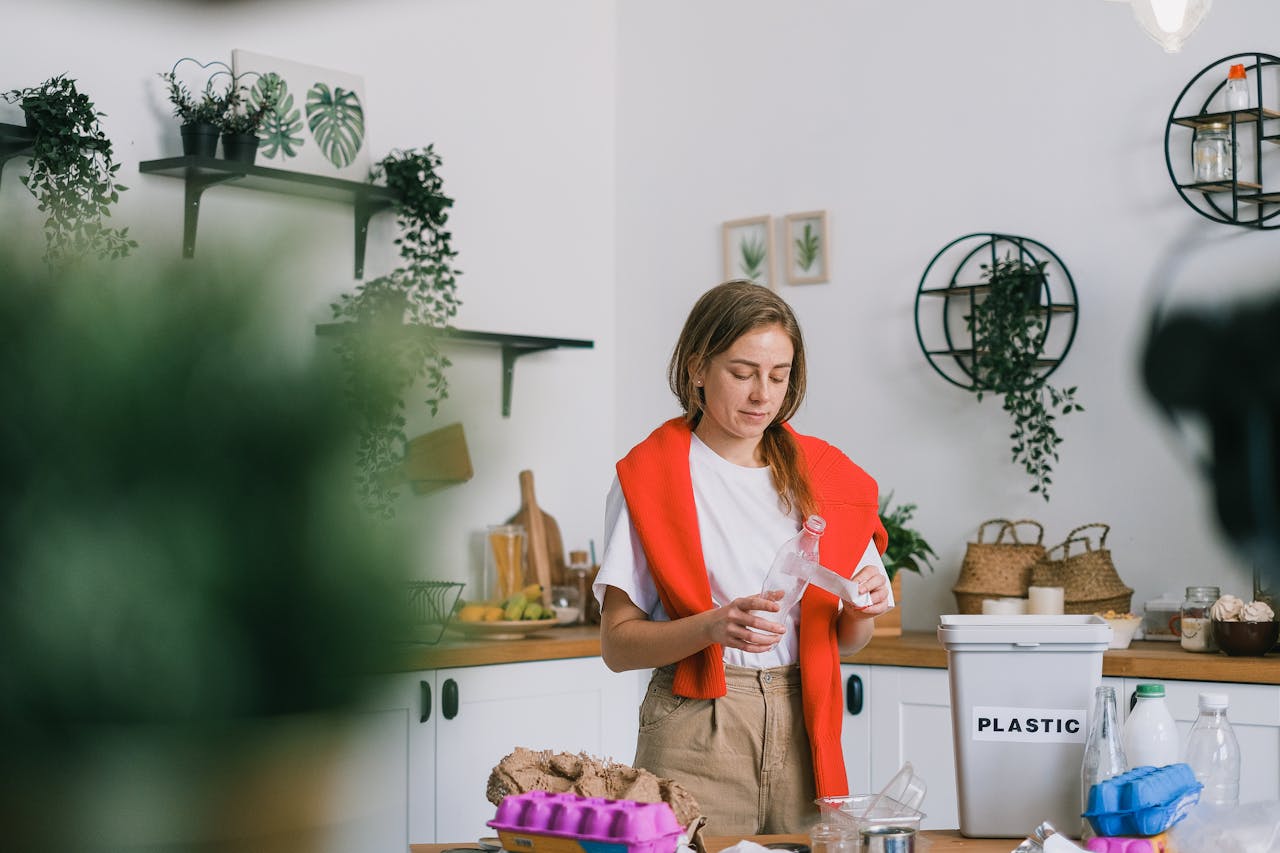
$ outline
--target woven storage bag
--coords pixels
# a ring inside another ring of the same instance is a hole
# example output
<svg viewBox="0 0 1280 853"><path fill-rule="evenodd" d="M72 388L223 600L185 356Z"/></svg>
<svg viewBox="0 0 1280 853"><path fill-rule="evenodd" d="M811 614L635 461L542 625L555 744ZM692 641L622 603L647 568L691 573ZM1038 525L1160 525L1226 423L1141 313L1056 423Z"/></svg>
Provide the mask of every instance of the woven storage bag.
<svg viewBox="0 0 1280 853"><path fill-rule="evenodd" d="M1036 521L1027 519L1016 521L1004 519L990 519L979 525L975 542L968 543L958 579L953 589L959 614L981 614L983 600L1005 597L1026 597L1031 567L1046 554L1043 545L1043 527ZM1018 526L1031 525L1036 529L1035 542L1024 542L1019 539ZM999 525L994 540L989 542L984 540L991 525Z"/></svg>
<svg viewBox="0 0 1280 853"><path fill-rule="evenodd" d="M1032 568L1030 583L1034 586L1058 586L1064 589L1064 614L1082 615L1108 611L1129 612L1133 590L1125 585L1119 576L1105 543L1110 526L1102 523L1090 523L1076 528L1069 533L1064 541L1050 548L1043 559ZM1078 535L1092 528L1102 528L1095 547L1088 534ZM1073 546L1078 546L1077 553L1072 554ZM1061 557L1055 556L1060 551Z"/></svg>

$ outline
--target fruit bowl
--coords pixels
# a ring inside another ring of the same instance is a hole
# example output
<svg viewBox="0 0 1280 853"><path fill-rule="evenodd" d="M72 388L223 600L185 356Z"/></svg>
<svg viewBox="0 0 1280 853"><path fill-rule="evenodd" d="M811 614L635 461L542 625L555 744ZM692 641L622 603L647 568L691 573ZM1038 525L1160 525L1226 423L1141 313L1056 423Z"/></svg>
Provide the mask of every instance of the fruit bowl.
<svg viewBox="0 0 1280 853"><path fill-rule="evenodd" d="M555 618L533 620L505 620L472 622L454 621L449 628L474 639L504 640L523 639L535 633L555 628L558 623Z"/></svg>
<svg viewBox="0 0 1280 853"><path fill-rule="evenodd" d="M1280 635L1280 622L1272 621L1256 622L1212 620L1213 634L1219 648L1229 656L1260 656L1266 654L1275 646Z"/></svg>
<svg viewBox="0 0 1280 853"><path fill-rule="evenodd" d="M1112 635L1109 644L1110 649L1123 649L1128 648L1134 635L1142 620L1138 615L1131 613L1117 613L1113 611L1095 614L1105 620L1112 629Z"/></svg>

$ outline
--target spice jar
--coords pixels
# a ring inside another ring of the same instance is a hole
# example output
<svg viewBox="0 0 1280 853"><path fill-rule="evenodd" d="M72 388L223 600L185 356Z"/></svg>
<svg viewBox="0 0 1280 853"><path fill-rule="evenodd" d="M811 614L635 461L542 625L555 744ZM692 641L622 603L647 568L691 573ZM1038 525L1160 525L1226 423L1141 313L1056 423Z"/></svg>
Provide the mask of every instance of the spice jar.
<svg viewBox="0 0 1280 853"><path fill-rule="evenodd" d="M1226 123L1208 123L1196 129L1193 145L1194 178L1197 183L1233 180L1234 171L1234 149L1229 128Z"/></svg>
<svg viewBox="0 0 1280 853"><path fill-rule="evenodd" d="M1211 619L1211 608L1220 596L1219 588L1214 586L1192 586L1186 588L1186 596L1181 607L1181 645L1184 650L1196 652L1213 652L1218 650L1213 638Z"/></svg>

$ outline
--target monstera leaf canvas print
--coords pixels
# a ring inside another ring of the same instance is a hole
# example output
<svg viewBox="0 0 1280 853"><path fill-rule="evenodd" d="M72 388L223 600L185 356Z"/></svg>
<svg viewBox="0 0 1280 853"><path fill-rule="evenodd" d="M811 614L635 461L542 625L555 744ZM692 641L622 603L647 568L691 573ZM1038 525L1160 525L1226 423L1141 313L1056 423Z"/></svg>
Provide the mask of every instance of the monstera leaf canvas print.
<svg viewBox="0 0 1280 853"><path fill-rule="evenodd" d="M249 102L255 105L259 103L266 84L278 80L280 84L278 103L266 118L260 131L258 165L360 181L367 180L371 161L367 142L363 79L356 75L238 49L232 51L232 67L237 79L249 89Z"/></svg>

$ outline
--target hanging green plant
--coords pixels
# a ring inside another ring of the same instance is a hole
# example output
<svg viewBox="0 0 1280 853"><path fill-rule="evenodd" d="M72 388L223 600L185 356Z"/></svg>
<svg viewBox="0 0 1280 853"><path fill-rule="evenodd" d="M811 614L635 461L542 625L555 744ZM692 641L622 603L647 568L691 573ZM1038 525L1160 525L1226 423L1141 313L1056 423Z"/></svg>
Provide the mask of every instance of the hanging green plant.
<svg viewBox="0 0 1280 853"><path fill-rule="evenodd" d="M1046 315L1039 298L1045 286L1047 261L1030 262L1007 255L992 265L982 264L983 280L990 288L984 299L976 303L967 321L974 345L973 375L977 397L980 402L986 392L1003 395L1003 408L1013 419L1014 429L1010 435L1012 461L1022 466L1033 482L1030 491L1048 500L1053 464L1059 461L1058 447L1062 442L1055 425L1056 417L1084 409L1075 399L1076 387L1061 389L1049 385L1041 371L1047 333Z"/></svg>
<svg viewBox="0 0 1280 853"><path fill-rule="evenodd" d="M394 516L394 502L398 494L393 473L403 461L406 443L403 395L416 382L423 381L427 405L433 417L449 392L444 371L450 363L438 346L438 334L457 313L455 255L447 225L452 199L443 194L443 182L438 172L442 160L431 147L392 152L373 167L374 180L383 179L396 196L400 266L389 274L358 285L353 293L344 294L331 306L334 319L351 323L336 346L346 379L346 391L362 422L357 455L357 484L362 501L372 513L387 518ZM380 378L376 387L364 379L371 376Z"/></svg>
<svg viewBox="0 0 1280 853"><path fill-rule="evenodd" d="M119 164L114 161L112 144L98 121L104 114L98 111L90 98L77 90L75 81L64 74L51 78L38 86L8 91L1 96L8 102L21 105L34 136L28 173L20 179L37 201L39 211L45 214L43 229L46 242L45 261L51 268L62 268L93 254L101 258L122 258L139 245L128 236L128 228L106 228L104 221L126 187L116 181Z"/></svg>

